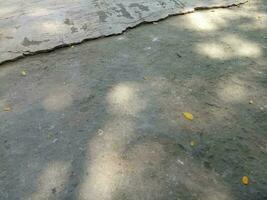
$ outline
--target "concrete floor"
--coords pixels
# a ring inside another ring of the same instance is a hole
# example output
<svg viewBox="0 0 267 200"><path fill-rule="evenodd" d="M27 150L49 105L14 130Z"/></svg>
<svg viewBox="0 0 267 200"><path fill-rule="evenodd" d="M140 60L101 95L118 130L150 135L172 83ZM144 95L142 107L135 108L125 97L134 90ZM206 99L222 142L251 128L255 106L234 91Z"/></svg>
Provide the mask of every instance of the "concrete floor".
<svg viewBox="0 0 267 200"><path fill-rule="evenodd" d="M134 27L141 23L155 21L166 17L175 14L192 12L196 8L224 7L238 5L247 0L155 0L67 0L29 0L25 1L17 0L0 0L1 9L0 12L0 65L7 61L14 60L21 57L38 52L48 51L60 47L65 47L75 43L76 44L85 40L118 34L129 28Z"/></svg>
<svg viewBox="0 0 267 200"><path fill-rule="evenodd" d="M158 23L144 25L118 36L101 39L43 54L32 56L0 66L0 199L7 200L28 199L133 200L267 200L267 67L267 4L265 0L256 0L237 8L211 10L173 17ZM183 118L183 112L191 112L194 116L193 122ZM243 185L241 181L243 176L248 176L250 181L248 185Z"/></svg>

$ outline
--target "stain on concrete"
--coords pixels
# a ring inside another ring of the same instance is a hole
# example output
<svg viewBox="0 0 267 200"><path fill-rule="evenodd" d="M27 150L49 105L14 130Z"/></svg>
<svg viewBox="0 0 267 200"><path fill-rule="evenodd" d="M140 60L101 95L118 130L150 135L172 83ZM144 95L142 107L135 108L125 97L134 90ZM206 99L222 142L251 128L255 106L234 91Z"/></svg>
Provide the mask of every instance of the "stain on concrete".
<svg viewBox="0 0 267 200"><path fill-rule="evenodd" d="M35 45L39 45L44 42L48 42L50 40L46 39L48 40L39 41L29 40L26 36L21 44L22 44L22 45L27 47L30 46Z"/></svg>
<svg viewBox="0 0 267 200"><path fill-rule="evenodd" d="M124 6L124 5L120 3L121 4L116 4L119 8L119 9L115 7L115 8L112 9L117 13L119 14L116 16L120 17L124 17L128 19L134 19Z"/></svg>
<svg viewBox="0 0 267 200"><path fill-rule="evenodd" d="M178 0L169 0L172 2L177 6L181 7L182 8L186 7L185 6L185 4Z"/></svg>
<svg viewBox="0 0 267 200"><path fill-rule="evenodd" d="M75 27L71 27L71 32L72 34L78 32L78 29Z"/></svg>
<svg viewBox="0 0 267 200"><path fill-rule="evenodd" d="M163 6L161 7L166 8L166 5L168 5L164 2L160 2L160 6Z"/></svg>
<svg viewBox="0 0 267 200"><path fill-rule="evenodd" d="M136 7L140 9L142 11L149 11L149 7L147 6L142 5L137 3L132 3L132 5L131 3L129 7L131 8Z"/></svg>
<svg viewBox="0 0 267 200"><path fill-rule="evenodd" d="M10 39L13 39L13 37L8 36L4 38Z"/></svg>
<svg viewBox="0 0 267 200"><path fill-rule="evenodd" d="M108 14L107 16L106 12L102 11L98 11L97 13L99 17L100 22L106 22L107 17L108 19Z"/></svg>
<svg viewBox="0 0 267 200"><path fill-rule="evenodd" d="M84 25L80 28L85 31L86 31L88 27L87 24L82 24Z"/></svg>
<svg viewBox="0 0 267 200"><path fill-rule="evenodd" d="M74 25L74 24L71 20L67 18L67 19L64 20L64 24L69 25Z"/></svg>
<svg viewBox="0 0 267 200"><path fill-rule="evenodd" d="M100 8L107 5L107 4L108 3L97 0L92 0L92 3L96 8Z"/></svg>

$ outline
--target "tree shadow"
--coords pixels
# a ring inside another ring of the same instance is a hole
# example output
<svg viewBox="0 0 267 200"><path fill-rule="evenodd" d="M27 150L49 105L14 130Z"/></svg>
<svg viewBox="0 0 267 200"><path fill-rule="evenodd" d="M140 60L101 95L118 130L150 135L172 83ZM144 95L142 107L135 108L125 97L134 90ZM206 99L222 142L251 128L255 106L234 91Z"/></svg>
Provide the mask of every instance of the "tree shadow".
<svg viewBox="0 0 267 200"><path fill-rule="evenodd" d="M241 15L236 20L224 19L228 26L205 32L184 27L183 24L188 22L187 15L169 19L157 25L146 25L130 31L123 35L83 44L79 46L29 58L1 67L1 104L11 104L13 111L9 113L1 113L1 181L1 193L2 199L201 199L209 200L240 199L266 199L266 194L266 127L266 77L265 60L266 50L264 40L257 29L241 33L242 27L237 26L248 16ZM260 53L255 55L238 51L237 47L220 39L229 34L239 37L241 43L250 42L260 49ZM196 44L215 42L232 55L224 54L217 59L196 50ZM191 122L185 120L181 114L186 111L192 112L196 118ZM243 175L249 175L251 183L244 187L240 182ZM25 77L19 75L23 68L29 74ZM232 11L238 16L238 8ZM178 21L178 26L172 25Z"/></svg>

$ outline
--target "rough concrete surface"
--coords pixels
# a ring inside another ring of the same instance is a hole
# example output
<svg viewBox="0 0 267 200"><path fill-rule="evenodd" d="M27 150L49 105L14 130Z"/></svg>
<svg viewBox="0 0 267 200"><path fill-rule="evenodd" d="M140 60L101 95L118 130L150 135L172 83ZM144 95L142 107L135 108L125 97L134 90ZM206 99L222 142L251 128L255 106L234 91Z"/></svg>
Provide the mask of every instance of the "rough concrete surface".
<svg viewBox="0 0 267 200"><path fill-rule="evenodd" d="M120 35L83 43L83 44L33 56L0 66L0 200L45 200L49 199L76 200L267 200L267 194L267 57L267 1L256 0L238 7L197 12L185 15L173 17L158 23L144 25ZM194 116L193 122L183 118L183 112L191 112ZM243 176L249 176L249 185L244 185L241 180Z"/></svg>
<svg viewBox="0 0 267 200"><path fill-rule="evenodd" d="M78 43L86 39L98 38L98 37L116 34L120 33L129 27L133 27L145 21L155 21L170 15L181 13L189 12L193 10L197 7L207 7L226 6L240 3L245 1L239 0L174 0L55 0L29 0L25 1L15 0L0 0L0 63L40 51L44 51L74 43Z"/></svg>

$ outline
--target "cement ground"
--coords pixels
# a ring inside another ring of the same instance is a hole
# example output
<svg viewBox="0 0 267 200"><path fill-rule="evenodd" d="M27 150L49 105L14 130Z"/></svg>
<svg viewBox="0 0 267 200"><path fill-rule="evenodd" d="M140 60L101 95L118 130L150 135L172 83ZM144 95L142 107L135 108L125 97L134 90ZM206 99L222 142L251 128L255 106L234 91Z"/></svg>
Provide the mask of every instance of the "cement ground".
<svg viewBox="0 0 267 200"><path fill-rule="evenodd" d="M158 23L143 25L118 36L101 39L48 53L33 56L0 66L0 199L38 199L145 200L267 200L267 58L267 4L265 0L256 0L236 8L211 10L173 17ZM190 121L184 118L183 112L193 113L194 119ZM243 176L249 176L249 185L244 185L241 180Z"/></svg>

